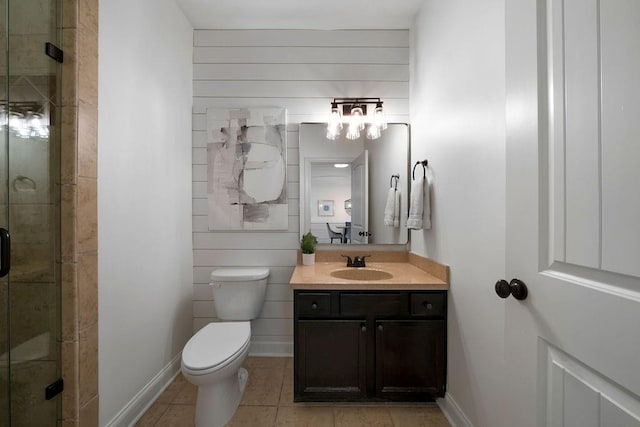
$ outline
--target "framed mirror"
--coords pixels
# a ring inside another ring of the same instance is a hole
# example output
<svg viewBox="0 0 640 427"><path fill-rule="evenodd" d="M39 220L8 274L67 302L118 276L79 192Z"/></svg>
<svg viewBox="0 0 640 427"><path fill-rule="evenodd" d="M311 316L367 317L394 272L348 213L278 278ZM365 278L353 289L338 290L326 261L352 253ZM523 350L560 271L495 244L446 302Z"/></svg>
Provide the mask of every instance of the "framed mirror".
<svg viewBox="0 0 640 427"><path fill-rule="evenodd" d="M299 134L300 174L300 235L310 231L318 238L318 243L335 245L356 244L407 244L409 235L406 225L410 179L409 128L407 124L391 123L378 139L370 140L363 134L359 139L349 140L342 136L335 140L326 139L327 123L300 123ZM397 223L385 224L385 211L391 187L398 191Z"/></svg>

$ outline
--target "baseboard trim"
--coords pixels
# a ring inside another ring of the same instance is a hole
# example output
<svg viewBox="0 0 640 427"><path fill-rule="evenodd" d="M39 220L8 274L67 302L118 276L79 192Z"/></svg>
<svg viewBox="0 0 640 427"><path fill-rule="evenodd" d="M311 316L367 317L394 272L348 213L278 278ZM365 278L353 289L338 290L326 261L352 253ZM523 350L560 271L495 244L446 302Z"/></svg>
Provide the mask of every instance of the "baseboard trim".
<svg viewBox="0 0 640 427"><path fill-rule="evenodd" d="M181 353L179 353L132 398L113 419L106 424L106 427L112 427L133 426L166 388L180 372Z"/></svg>
<svg viewBox="0 0 640 427"><path fill-rule="evenodd" d="M437 399L436 402L445 416L449 422L453 427L474 427L455 400L449 393L446 393L444 399Z"/></svg>
<svg viewBox="0 0 640 427"><path fill-rule="evenodd" d="M249 351L249 356L270 357L293 357L293 342L288 342L254 341L252 340Z"/></svg>

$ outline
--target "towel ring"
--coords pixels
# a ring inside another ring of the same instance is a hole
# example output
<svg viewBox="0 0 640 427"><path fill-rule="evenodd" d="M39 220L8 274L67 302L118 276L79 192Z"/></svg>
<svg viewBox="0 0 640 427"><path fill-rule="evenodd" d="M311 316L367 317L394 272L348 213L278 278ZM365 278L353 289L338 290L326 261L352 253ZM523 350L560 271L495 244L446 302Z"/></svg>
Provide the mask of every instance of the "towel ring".
<svg viewBox="0 0 640 427"><path fill-rule="evenodd" d="M423 168L423 179L426 179L426 169L428 165L428 160L424 159L426 160L418 161L416 162L413 168L412 173L412 179L415 180L415 170L418 165L421 164Z"/></svg>
<svg viewBox="0 0 640 427"><path fill-rule="evenodd" d="M390 188L395 188L393 189L397 190L398 181L400 177L398 174L392 174L390 180ZM394 178L395 180L395 186L394 183Z"/></svg>

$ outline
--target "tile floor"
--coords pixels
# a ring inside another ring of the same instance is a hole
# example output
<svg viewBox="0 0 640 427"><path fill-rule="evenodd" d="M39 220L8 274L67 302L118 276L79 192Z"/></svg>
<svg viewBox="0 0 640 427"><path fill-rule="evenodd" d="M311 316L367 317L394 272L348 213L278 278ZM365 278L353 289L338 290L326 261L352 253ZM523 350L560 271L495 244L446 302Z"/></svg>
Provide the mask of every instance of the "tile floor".
<svg viewBox="0 0 640 427"><path fill-rule="evenodd" d="M248 385L240 405L227 427L270 427L274 426L319 427L447 427L450 425L436 404L395 403L390 404L306 403L293 403L293 358L248 357L244 365L249 373ZM179 375L160 396L138 422L135 426L188 427L194 425L195 403L198 389Z"/></svg>

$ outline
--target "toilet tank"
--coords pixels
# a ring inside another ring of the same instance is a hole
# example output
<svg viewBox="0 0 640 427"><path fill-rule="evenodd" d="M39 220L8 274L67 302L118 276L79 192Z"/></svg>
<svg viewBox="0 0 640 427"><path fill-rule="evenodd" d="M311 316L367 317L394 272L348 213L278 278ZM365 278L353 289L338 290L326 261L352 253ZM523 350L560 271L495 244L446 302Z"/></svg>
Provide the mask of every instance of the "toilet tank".
<svg viewBox="0 0 640 427"><path fill-rule="evenodd" d="M263 306L269 272L269 268L221 268L213 271L210 276L216 313L218 318L222 320L249 320L257 318Z"/></svg>

